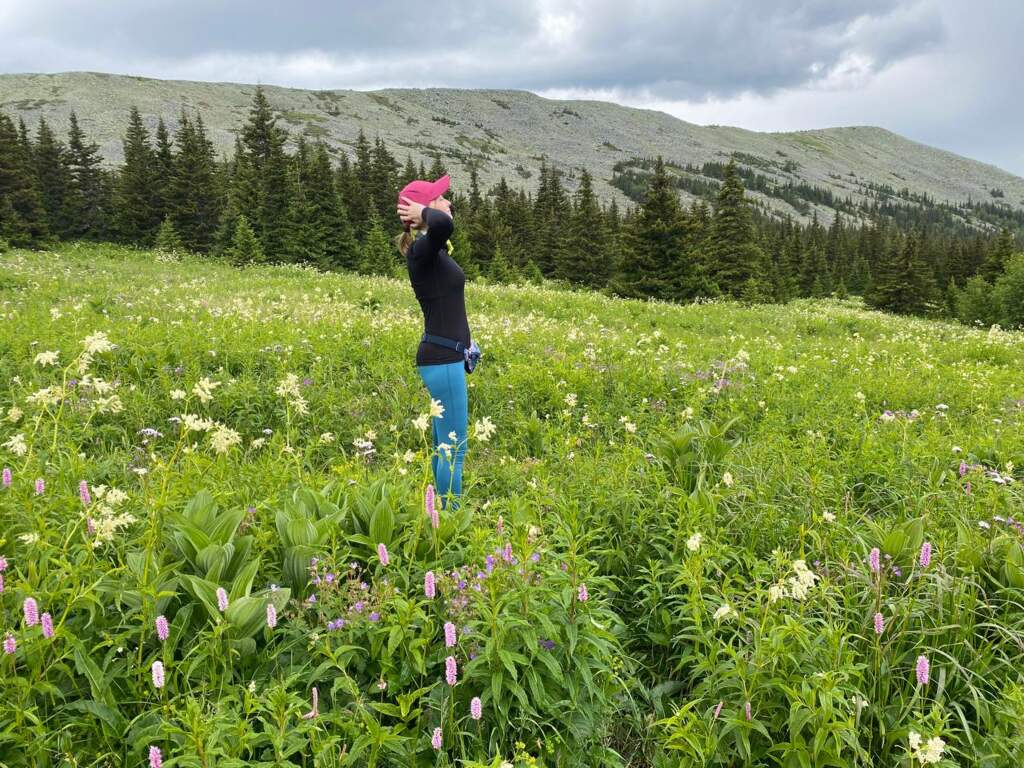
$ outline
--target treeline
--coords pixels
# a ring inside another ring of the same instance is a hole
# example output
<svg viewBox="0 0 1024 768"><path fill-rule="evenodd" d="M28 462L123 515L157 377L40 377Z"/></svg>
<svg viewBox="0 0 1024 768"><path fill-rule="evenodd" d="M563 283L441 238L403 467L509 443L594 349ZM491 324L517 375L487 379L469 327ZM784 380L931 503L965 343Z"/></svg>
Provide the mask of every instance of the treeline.
<svg viewBox="0 0 1024 768"><path fill-rule="evenodd" d="M452 193L457 225L453 239L454 255L470 279L482 276L495 281L551 279L620 296L685 301L701 296L724 296L759 302L814 296L860 294L875 307L897 312L957 317L965 321L1024 325L1024 265L1008 228L996 238L977 233L965 237L919 225L905 229L877 210L868 226L852 226L839 214L827 229L815 219L808 225L761 215L744 195L743 179L734 162L712 169L718 183L709 198L683 207L677 193L678 182L658 157L632 191L640 202L621 211L614 201L604 205L595 195L589 173L580 170L574 191L564 185L565 174L544 161L536 193L511 188L505 179L484 192L473 168L468 188ZM399 228L394 209L398 189L413 178L436 178L448 171L438 155L429 167L398 161L379 137L372 142L360 131L351 160L343 151L336 161L325 144L298 137L296 151L287 153L288 134L277 122L262 90L257 88L247 122L237 134L233 157L217 160L200 114L181 113L173 138L161 118L152 138L134 107L123 139L124 163L116 169L102 169L97 145L86 139L73 113L66 143L42 119L31 136L26 126L0 114L0 245L45 246L57 240L83 238L205 253L237 263L288 262L372 274L405 275L405 266L391 240Z"/></svg>

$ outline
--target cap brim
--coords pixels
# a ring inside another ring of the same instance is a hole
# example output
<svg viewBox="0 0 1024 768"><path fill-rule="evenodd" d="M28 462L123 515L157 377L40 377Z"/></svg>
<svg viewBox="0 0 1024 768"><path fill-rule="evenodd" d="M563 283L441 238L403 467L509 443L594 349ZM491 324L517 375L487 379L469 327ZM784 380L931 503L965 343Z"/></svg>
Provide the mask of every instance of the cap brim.
<svg viewBox="0 0 1024 768"><path fill-rule="evenodd" d="M445 174L434 182L433 183L431 189L431 199L435 199L445 194L450 188L450 174Z"/></svg>

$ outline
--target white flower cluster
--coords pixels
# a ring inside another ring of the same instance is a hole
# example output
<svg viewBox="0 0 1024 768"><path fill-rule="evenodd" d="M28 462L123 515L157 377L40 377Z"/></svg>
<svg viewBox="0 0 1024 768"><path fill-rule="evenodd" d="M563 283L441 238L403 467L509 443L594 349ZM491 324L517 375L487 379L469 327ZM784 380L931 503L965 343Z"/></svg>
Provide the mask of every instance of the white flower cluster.
<svg viewBox="0 0 1024 768"><path fill-rule="evenodd" d="M23 456L27 451L24 435L20 433L14 435L2 444L2 447L8 450L13 454L17 456Z"/></svg>
<svg viewBox="0 0 1024 768"><path fill-rule="evenodd" d="M63 399L64 393L62 389L59 385L52 385L34 392L26 397L27 402L34 405L40 405L44 407L57 404Z"/></svg>
<svg viewBox="0 0 1024 768"><path fill-rule="evenodd" d="M808 568L803 559L793 561L792 566L794 574L784 582L781 581L769 587L769 602L773 603L788 596L798 600L804 599L819 577Z"/></svg>
<svg viewBox="0 0 1024 768"><path fill-rule="evenodd" d="M483 442L488 441L493 433L496 429L496 426L487 415L481 419L476 420L474 427L474 438Z"/></svg>
<svg viewBox="0 0 1024 768"><path fill-rule="evenodd" d="M287 399L291 407L298 413L304 415L308 413L308 404L302 395L299 390L299 381L298 376L294 373L289 373L280 381L275 393L278 395Z"/></svg>
<svg viewBox="0 0 1024 768"><path fill-rule="evenodd" d="M137 518L129 512L115 512L114 507L120 506L128 499L128 495L119 489L100 485L93 487L94 509L90 514L92 518L93 532L92 547L98 548L107 543L111 542L119 529L124 528L136 522Z"/></svg>
<svg viewBox="0 0 1024 768"><path fill-rule="evenodd" d="M194 385L192 391L203 404L210 402L213 398L213 389L221 384L219 382L215 382L204 376L203 378Z"/></svg>
<svg viewBox="0 0 1024 768"><path fill-rule="evenodd" d="M912 730L908 736L909 745L912 752L913 757L919 761L922 765L931 764L935 764L941 761L945 743L941 737L935 736L928 740L922 748L922 738L920 734Z"/></svg>
<svg viewBox="0 0 1024 768"><path fill-rule="evenodd" d="M59 351L45 351L37 354L34 359L34 363L44 367L49 366L56 365Z"/></svg>

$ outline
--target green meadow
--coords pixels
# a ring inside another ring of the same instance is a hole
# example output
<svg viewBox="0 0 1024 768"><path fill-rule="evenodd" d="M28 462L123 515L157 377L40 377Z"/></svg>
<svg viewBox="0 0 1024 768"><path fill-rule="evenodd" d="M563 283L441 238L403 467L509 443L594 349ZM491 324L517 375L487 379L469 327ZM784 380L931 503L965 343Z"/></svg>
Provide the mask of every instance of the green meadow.
<svg viewBox="0 0 1024 768"><path fill-rule="evenodd" d="M423 318L407 280L329 273L298 266L231 267L213 258L71 243L55 251L12 250L0 257L0 638L0 766L135 766L160 761L165 768L257 766L786 766L1020 766L1024 753L1024 333L891 316L864 309L859 300L796 300L784 306L623 300L532 285L466 284L469 323L485 357L469 382L470 440L458 513L431 502L431 400L413 364Z"/></svg>

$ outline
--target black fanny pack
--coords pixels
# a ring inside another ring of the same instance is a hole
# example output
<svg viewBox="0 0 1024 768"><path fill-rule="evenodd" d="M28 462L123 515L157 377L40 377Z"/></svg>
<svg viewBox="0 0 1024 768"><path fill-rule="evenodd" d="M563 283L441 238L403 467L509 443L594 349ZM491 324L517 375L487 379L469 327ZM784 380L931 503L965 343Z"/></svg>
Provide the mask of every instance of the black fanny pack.
<svg viewBox="0 0 1024 768"><path fill-rule="evenodd" d="M468 346L460 341L438 336L424 332L420 340L446 347L462 353L464 357L464 366L466 373L472 373L477 364L482 357L482 353L474 340Z"/></svg>

